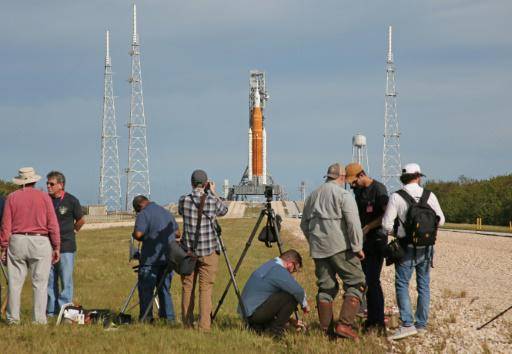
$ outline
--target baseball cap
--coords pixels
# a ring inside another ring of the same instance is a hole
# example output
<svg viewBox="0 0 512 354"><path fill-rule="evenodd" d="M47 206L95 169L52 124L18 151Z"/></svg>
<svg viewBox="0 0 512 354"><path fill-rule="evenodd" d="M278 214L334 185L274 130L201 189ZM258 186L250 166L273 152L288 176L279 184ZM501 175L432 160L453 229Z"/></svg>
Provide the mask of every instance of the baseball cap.
<svg viewBox="0 0 512 354"><path fill-rule="evenodd" d="M328 168L327 173L324 177L325 178L330 178L335 179L342 175L344 175L344 166L340 163L333 163L335 164L331 164Z"/></svg>
<svg viewBox="0 0 512 354"><path fill-rule="evenodd" d="M195 186L201 184L204 186L207 181L207 175L205 171L200 169L196 169L198 170L194 170L191 176L191 182L193 186Z"/></svg>
<svg viewBox="0 0 512 354"><path fill-rule="evenodd" d="M425 176L425 175L421 173L421 170L419 165L415 163L409 163L404 166L402 170L402 174L418 174L421 176Z"/></svg>
<svg viewBox="0 0 512 354"><path fill-rule="evenodd" d="M351 184L357 179L357 175L363 171L363 170L362 166L358 163L353 162L355 163L350 163L346 166L345 170L346 172L346 179L349 184Z"/></svg>

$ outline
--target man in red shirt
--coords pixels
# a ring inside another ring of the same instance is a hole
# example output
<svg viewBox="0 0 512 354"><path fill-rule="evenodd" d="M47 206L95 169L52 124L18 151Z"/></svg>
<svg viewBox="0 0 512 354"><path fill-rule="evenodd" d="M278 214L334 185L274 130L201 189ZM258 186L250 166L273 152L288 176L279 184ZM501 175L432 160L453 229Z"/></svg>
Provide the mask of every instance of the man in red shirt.
<svg viewBox="0 0 512 354"><path fill-rule="evenodd" d="M48 194L34 188L35 184L41 177L37 175L34 169L30 167L24 167L19 170L19 175L13 178L13 182L21 187L7 197L2 218L2 228L0 236L1 256L2 262L7 262L9 283L7 318L8 324L17 324L20 320L20 299L22 287L28 270L30 269L34 294L33 315L33 322L46 325L47 288L51 264L58 262L60 255L60 231L52 202Z"/></svg>

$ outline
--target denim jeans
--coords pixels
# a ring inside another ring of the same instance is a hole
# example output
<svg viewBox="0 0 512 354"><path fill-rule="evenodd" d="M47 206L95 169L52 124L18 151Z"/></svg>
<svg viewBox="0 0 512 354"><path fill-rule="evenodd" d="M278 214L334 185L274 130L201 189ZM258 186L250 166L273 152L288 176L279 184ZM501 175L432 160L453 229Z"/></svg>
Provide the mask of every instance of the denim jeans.
<svg viewBox="0 0 512 354"><path fill-rule="evenodd" d="M73 298L73 274L75 253L71 252L65 252L60 254L60 261L56 264L52 265L49 276L48 285L48 294L47 313L50 315L57 315L59 312L61 307L66 304L72 302ZM60 287L59 284L59 279L60 281Z"/></svg>
<svg viewBox="0 0 512 354"><path fill-rule="evenodd" d="M400 313L400 317L403 326L410 326L414 325L421 328L427 326L429 312L430 294L430 274L431 262L433 255L433 247L417 248L415 256L413 247L409 246L405 251L405 255L403 259L395 264L395 282L397 301ZM409 284L414 270L416 270L416 280L418 295L416 312L414 321L409 294Z"/></svg>
<svg viewBox="0 0 512 354"><path fill-rule="evenodd" d="M151 308L147 316L147 320L153 319L152 308L152 298L155 289L159 284L165 273L167 266L151 265L140 266L138 278L138 287L140 303L140 313L139 318L141 318L149 305ZM171 321L175 320L174 306L173 305L172 298L169 291L170 289L172 277L172 271L166 278L162 287L158 292L159 310L159 317Z"/></svg>

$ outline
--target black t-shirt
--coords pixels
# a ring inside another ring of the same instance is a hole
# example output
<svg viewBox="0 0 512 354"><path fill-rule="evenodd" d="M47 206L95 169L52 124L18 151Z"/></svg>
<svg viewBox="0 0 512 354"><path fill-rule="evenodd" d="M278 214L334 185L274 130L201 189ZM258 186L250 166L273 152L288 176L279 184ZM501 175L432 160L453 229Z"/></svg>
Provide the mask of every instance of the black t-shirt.
<svg viewBox="0 0 512 354"><path fill-rule="evenodd" d="M63 196L58 198L52 198L52 200L59 224L61 237L61 252L76 252L76 244L74 226L75 221L81 219L83 215L82 209L78 199L69 193L65 192Z"/></svg>
<svg viewBox="0 0 512 354"><path fill-rule="evenodd" d="M389 199L386 187L381 183L375 180L366 188L358 188L354 189L355 198L358 206L359 215L362 228L374 220L384 215L386 206ZM365 242L366 246L370 246L373 240L375 240L377 232L380 228L374 228L366 235Z"/></svg>

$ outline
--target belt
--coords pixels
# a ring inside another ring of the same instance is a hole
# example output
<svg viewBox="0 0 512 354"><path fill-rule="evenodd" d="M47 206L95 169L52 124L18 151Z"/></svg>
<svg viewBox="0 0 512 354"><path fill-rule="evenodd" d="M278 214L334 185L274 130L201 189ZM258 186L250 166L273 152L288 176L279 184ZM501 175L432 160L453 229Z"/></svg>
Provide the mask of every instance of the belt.
<svg viewBox="0 0 512 354"><path fill-rule="evenodd" d="M20 233L16 233L14 234L29 236L48 236L48 234L34 233L32 233L28 232L30 233L18 232Z"/></svg>

